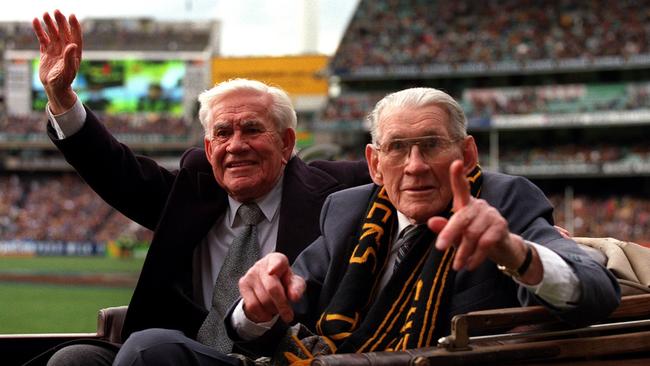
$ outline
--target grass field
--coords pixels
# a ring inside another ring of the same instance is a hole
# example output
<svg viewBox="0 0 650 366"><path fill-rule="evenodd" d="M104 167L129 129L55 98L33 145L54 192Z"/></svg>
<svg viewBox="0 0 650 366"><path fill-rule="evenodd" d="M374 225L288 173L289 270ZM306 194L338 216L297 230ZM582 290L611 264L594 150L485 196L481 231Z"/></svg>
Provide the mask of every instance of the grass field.
<svg viewBox="0 0 650 366"><path fill-rule="evenodd" d="M96 319L98 310L104 307L124 305L128 304L133 290L131 287L113 287L72 285L59 285L32 283L0 282L0 334L17 333L85 332L94 332L96 328ZM36 273L41 275L70 274L131 274L136 277L142 265L143 259L81 258L69 257L46 257L26 258L0 257L0 273Z"/></svg>
<svg viewBox="0 0 650 366"><path fill-rule="evenodd" d="M70 286L9 283L0 283L0 334L23 333L84 332L94 332L96 328L97 313L100 308L112 306L126 305L130 300L132 289L128 288L115 288L80 286Z"/></svg>
<svg viewBox="0 0 650 366"><path fill-rule="evenodd" d="M35 257L31 258L11 257L0 257L0 272L40 272L63 273L78 273L82 272L89 273L139 273L144 259L119 259L100 257Z"/></svg>

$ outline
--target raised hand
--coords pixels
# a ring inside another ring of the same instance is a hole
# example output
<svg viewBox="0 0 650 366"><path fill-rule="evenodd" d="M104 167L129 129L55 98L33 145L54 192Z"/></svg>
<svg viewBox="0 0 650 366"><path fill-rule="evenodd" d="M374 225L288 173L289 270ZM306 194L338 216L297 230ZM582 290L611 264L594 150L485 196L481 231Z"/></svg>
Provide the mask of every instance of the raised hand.
<svg viewBox="0 0 650 366"><path fill-rule="evenodd" d="M518 268L524 260L526 248L521 237L509 232L508 223L497 210L484 200L471 197L469 185L463 171L463 163L458 160L452 163L450 167L450 176L453 195L453 205L454 215L448 220L441 217L433 217L428 220L428 227L438 234L436 249L443 250L454 244L457 248L453 267L456 271L464 268L475 270L486 258L510 268ZM541 266L539 259L535 258L536 262ZM534 271L536 275L541 274ZM536 281L538 276L534 276Z"/></svg>
<svg viewBox="0 0 650 366"><path fill-rule="evenodd" d="M301 298L306 286L304 279L293 273L286 255L275 252L269 254L254 264L239 281L239 289L244 302L244 311L248 319L257 323L269 321L278 313L284 322L289 323L293 320L294 315L291 303L296 302Z"/></svg>
<svg viewBox="0 0 650 366"><path fill-rule="evenodd" d="M32 23L34 31L38 39L40 47L40 56L39 77L44 87L50 103L50 108L55 115L61 113L72 107L76 101L76 97L72 90L71 85L78 71L81 60L82 46L82 34L81 27L76 17L71 14L68 20L59 10L54 10L54 21L48 13L44 13L43 18L47 30L46 32L38 18L34 19Z"/></svg>

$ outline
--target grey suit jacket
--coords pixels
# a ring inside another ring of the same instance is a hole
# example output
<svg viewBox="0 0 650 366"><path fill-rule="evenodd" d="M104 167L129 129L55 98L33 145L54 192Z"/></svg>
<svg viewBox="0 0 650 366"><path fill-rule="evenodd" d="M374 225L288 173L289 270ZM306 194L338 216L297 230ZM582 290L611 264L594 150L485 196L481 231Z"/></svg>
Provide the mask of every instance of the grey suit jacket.
<svg viewBox="0 0 650 366"><path fill-rule="evenodd" d="M498 210L508 221L510 231L538 244L544 245L558 254L570 265L579 279L582 296L574 309L561 311L552 307L499 271L494 263L488 260L474 271L461 270L456 274L448 319L456 314L485 309L544 304L562 320L578 325L604 319L618 306L620 299L620 290L612 274L584 253L572 240L562 238L552 225L552 207L541 191L525 178L485 172L481 197ZM315 323L333 296L345 272L350 242L357 240L360 220L366 211L374 186L370 184L334 193L325 202L321 216L321 236L299 256L293 266L295 271L307 280L307 290L302 302L296 305L296 319L314 330Z"/></svg>

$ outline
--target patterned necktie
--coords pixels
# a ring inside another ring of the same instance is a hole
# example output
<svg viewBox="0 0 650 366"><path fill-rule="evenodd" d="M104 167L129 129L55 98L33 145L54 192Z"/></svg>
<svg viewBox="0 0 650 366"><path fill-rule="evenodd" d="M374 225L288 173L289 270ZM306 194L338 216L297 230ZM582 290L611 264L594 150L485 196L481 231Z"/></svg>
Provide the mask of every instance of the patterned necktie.
<svg viewBox="0 0 650 366"><path fill-rule="evenodd" d="M423 224L419 225L410 225L403 229L399 235L396 244L395 244L398 248L398 250L393 269L393 273L396 272L402 260L404 259L415 242L420 233L422 233L426 227L426 225Z"/></svg>
<svg viewBox="0 0 650 366"><path fill-rule="evenodd" d="M260 250L257 238L257 224L265 217L256 203L242 204L238 210L238 214L245 226L243 232L234 239L229 249L215 283L212 300L212 306L197 335L197 341L212 347L225 354L232 352L233 342L228 338L223 322L225 316L235 300L239 297L238 281L246 272L260 257Z"/></svg>

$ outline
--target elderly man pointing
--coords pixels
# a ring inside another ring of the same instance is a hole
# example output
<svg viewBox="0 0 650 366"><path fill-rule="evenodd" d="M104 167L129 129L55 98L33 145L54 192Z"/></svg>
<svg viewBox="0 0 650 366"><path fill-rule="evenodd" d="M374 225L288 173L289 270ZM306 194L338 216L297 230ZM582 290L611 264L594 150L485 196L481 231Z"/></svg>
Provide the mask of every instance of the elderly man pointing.
<svg viewBox="0 0 650 366"><path fill-rule="evenodd" d="M310 357L309 347L338 353L398 350L432 345L441 336L448 334L452 315L483 309L542 304L566 322L581 324L605 318L620 302L619 288L613 276L579 249L574 242L561 236L552 226L552 208L540 190L524 178L481 171L474 139L466 133L466 119L458 103L444 92L429 88L412 88L388 95L377 104L370 116L372 143L366 146L366 157L373 184L349 189L332 194L325 203L321 216L321 236L300 255L292 267L282 254L273 253L258 261L238 283L242 297L227 321L231 337L239 340L243 348L271 353L282 343L278 361L285 362ZM312 336L304 345L293 344L305 334L305 329L319 337L315 347ZM286 323L299 322L304 326L286 333ZM295 335L279 342L284 334Z"/></svg>

